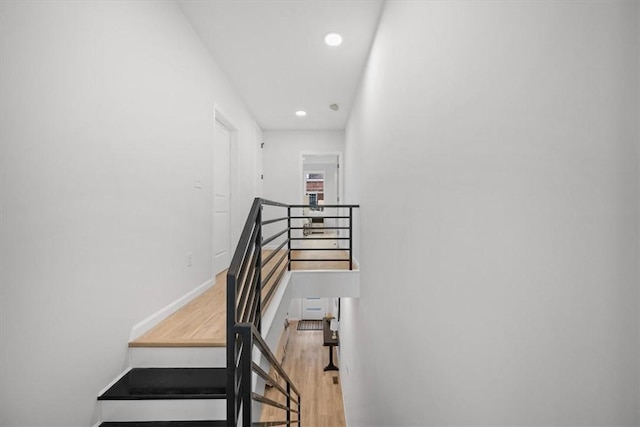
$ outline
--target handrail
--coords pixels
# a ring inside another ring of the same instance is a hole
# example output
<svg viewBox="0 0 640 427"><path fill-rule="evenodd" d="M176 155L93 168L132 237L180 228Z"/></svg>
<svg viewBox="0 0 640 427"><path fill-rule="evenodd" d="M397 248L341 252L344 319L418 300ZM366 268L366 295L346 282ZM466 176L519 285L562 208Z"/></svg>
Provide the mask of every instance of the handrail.
<svg viewBox="0 0 640 427"><path fill-rule="evenodd" d="M286 271L291 269L292 263L302 261L340 261L349 263L349 269L353 269L353 247L352 243L353 221L353 209L360 205L289 205L264 199L256 198L251 207L227 273L227 422L229 426L237 427L241 413L243 427L254 426L288 425L301 423L300 393L273 354L261 335L262 310L273 296L278 284ZM348 237L330 237L329 240L348 241L348 247L315 249L322 251L348 251L349 258L316 259L312 258L296 259L291 258L292 251L309 251L313 248L291 248L291 242L299 240L318 240L326 238L307 237L312 222L302 226L292 226L292 220L298 221L310 218L323 218L321 226L312 226L313 231L336 230L348 230ZM252 422L252 400L286 410L286 421ZM253 373L286 397L286 406L255 392L252 382ZM292 215L292 209L348 209L348 215L339 214L326 216L318 215ZM287 209L287 216L263 220L263 210L265 206ZM283 384L278 383L263 367L253 361L253 348L260 352L263 362L276 372ZM262 235L264 226L270 226L286 220L286 226L266 238ZM347 226L325 226L324 218L349 221ZM264 246L283 238L274 251L263 258ZM304 231L304 237L293 236L292 232ZM263 268L268 269L263 280ZM292 415L297 413L297 419L292 419Z"/></svg>

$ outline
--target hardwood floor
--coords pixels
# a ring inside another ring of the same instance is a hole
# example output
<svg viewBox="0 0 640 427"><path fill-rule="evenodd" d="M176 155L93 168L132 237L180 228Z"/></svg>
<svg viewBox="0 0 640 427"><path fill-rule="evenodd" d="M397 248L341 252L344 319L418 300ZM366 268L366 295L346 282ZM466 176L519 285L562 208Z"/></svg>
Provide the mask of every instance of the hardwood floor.
<svg viewBox="0 0 640 427"><path fill-rule="evenodd" d="M226 343L226 271L216 275L215 284L201 295L193 300L138 338L129 343L129 347L224 347ZM349 269L349 262L337 261L304 261L292 263L292 270L326 270ZM292 258L300 260L312 258L324 259L339 258L348 258L348 251L304 251L292 250ZM263 311L270 302L266 297L272 287L277 286L276 280L279 276L281 271L286 268L286 259L280 265L273 274L271 280L262 288L263 304ZM305 247L314 248L330 247L335 244L335 240L329 238L321 240L313 240L305 243ZM281 257L278 253L263 268L263 281ZM265 249L262 255L263 259L273 252Z"/></svg>
<svg viewBox="0 0 640 427"><path fill-rule="evenodd" d="M302 425L313 427L341 427L346 426L341 385L338 372L334 371L325 372L323 368L328 364L328 349L322 345L322 331L296 331L297 322L291 322L291 330L283 364L284 368L302 395ZM265 406L263 410L261 421L277 421L285 419L284 413L281 409ZM274 389L268 389L265 396L279 402L284 402L284 397ZM337 356L334 352L334 361Z"/></svg>
<svg viewBox="0 0 640 427"><path fill-rule="evenodd" d="M129 343L129 347L226 347L226 271L217 275L215 285L174 313L137 339Z"/></svg>

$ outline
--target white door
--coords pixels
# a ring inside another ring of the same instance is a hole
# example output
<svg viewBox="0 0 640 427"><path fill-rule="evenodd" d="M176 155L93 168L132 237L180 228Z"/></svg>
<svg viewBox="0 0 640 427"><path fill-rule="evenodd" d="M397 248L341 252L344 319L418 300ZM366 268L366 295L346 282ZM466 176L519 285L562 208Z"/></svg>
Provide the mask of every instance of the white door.
<svg viewBox="0 0 640 427"><path fill-rule="evenodd" d="M214 199L213 208L214 212L213 229L213 235L214 275L229 267L230 262L230 255L231 251L230 244L230 156L231 134L228 128L218 121L215 122L214 145L213 177Z"/></svg>
<svg viewBox="0 0 640 427"><path fill-rule="evenodd" d="M302 320L320 320L325 316L326 312L326 306L324 298L311 297L313 298L302 298Z"/></svg>

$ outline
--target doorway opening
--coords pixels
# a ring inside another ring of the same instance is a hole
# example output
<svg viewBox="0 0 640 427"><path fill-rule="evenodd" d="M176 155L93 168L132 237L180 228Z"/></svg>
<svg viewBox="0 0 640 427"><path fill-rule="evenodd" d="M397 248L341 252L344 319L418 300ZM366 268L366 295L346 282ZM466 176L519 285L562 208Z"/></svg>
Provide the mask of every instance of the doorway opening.
<svg viewBox="0 0 640 427"><path fill-rule="evenodd" d="M311 207L303 209L303 216L308 217L303 225L304 229L304 235L308 237L322 237L328 239L322 241L314 240L304 241L300 244L305 247L316 246L320 248L327 247L338 247L338 242L335 238L340 236L340 229L329 229L340 225L340 220L335 218L338 214L338 210L327 206L339 204L341 191L342 172L340 168L342 153L302 153L301 158L302 171L301 194L301 203Z"/></svg>

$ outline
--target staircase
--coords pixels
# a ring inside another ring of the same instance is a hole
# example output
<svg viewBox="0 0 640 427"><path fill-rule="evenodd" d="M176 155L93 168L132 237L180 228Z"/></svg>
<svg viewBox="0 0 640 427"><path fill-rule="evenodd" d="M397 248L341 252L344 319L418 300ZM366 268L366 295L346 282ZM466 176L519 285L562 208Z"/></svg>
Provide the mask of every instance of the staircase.
<svg viewBox="0 0 640 427"><path fill-rule="evenodd" d="M129 371L98 398L101 406L103 422L100 427L151 427L172 426L209 427L226 426L226 368L134 368Z"/></svg>
<svg viewBox="0 0 640 427"><path fill-rule="evenodd" d="M308 208L308 205L286 205L257 198L252 206L227 275L226 285L227 307L226 347L211 348L197 347L189 349L149 348L130 348L132 368L119 378L98 397L101 420L99 427L170 427L267 426L301 424L301 397L296 387L278 362L261 335L262 317L267 304L272 298L282 277L296 259L292 259L291 242L303 238L292 234L292 230L302 233L305 225L294 223L306 217L292 215L291 208ZM254 422L254 403L270 405L284 411L282 421ZM349 231L349 236L336 239L349 241L348 258L328 260L348 262L349 269L353 269L351 232L352 212L357 205L335 206L348 209L348 216L333 216L337 219L348 219L348 226L325 227L329 229L344 229ZM286 216L262 220L265 205L287 210ZM285 229L263 239L263 226L276 224L286 222ZM281 393L281 400L276 401L263 396L266 385ZM266 245L279 239L283 241L263 260L262 255ZM306 258L305 261L328 261L325 256L322 260Z"/></svg>

